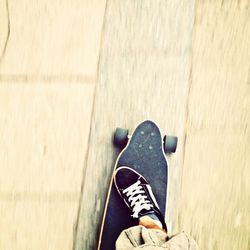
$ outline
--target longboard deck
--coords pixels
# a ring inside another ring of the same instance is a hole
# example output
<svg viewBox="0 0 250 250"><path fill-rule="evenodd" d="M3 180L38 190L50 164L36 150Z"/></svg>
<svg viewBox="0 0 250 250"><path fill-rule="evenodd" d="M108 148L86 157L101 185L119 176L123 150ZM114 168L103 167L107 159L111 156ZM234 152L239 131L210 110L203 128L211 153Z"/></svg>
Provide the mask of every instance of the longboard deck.
<svg viewBox="0 0 250 250"><path fill-rule="evenodd" d="M136 128L127 145L118 157L115 165L115 169L121 166L127 166L132 168L144 176L151 186L162 213L165 215L167 190L168 170L167 161L163 149L163 140L158 126L153 121L144 121ZM107 199L100 235L98 249L105 250L115 250L115 242L121 232L125 229L138 224L138 221L132 218L129 210L117 192L112 179L110 192Z"/></svg>

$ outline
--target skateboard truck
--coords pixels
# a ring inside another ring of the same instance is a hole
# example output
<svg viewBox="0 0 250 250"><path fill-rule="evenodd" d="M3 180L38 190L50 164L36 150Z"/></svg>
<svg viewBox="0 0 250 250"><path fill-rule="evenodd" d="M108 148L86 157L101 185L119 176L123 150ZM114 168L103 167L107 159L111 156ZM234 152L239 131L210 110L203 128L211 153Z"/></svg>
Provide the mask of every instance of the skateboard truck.
<svg viewBox="0 0 250 250"><path fill-rule="evenodd" d="M120 128L116 128L114 135L113 141L115 146L122 148L123 148L126 146L129 139L130 138L129 131L128 129ZM165 153L175 153L176 151L178 140L179 139L175 136L171 136L165 135L163 138L163 148Z"/></svg>

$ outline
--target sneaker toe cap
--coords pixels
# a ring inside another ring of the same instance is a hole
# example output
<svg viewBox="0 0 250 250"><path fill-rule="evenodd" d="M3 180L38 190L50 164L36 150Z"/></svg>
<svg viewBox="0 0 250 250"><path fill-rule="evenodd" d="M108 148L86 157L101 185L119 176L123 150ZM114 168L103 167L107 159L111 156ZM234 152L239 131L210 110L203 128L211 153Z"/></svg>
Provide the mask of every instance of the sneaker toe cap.
<svg viewBox="0 0 250 250"><path fill-rule="evenodd" d="M133 170L127 167L121 167L116 170L115 177L114 177L117 188L121 189L125 189L130 186L137 181L140 176L140 175Z"/></svg>

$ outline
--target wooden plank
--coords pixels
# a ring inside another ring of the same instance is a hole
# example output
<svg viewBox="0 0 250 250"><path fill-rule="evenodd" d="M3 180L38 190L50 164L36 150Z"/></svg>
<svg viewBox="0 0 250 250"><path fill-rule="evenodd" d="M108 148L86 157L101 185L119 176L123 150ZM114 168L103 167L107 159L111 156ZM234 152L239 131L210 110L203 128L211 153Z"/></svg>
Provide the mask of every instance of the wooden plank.
<svg viewBox="0 0 250 250"><path fill-rule="evenodd" d="M73 237L73 225L75 222L75 217L78 203L78 199L70 200L67 199L54 202L56 199L47 200L42 202L39 200L27 200L27 199L16 201L14 198L12 201L8 200L3 200L1 196L0 207L1 216L0 226L1 230L0 241L0 249L19 249L23 250L28 249L57 249L68 250L72 249Z"/></svg>
<svg viewBox="0 0 250 250"><path fill-rule="evenodd" d="M52 84L34 83L30 84L18 83L0 83L0 142L0 210L2 218L0 222L0 249L72 249L74 224L76 219L80 193L85 154L87 147L94 88L94 84L80 84L56 83Z"/></svg>
<svg viewBox="0 0 250 250"><path fill-rule="evenodd" d="M44 79L63 75L68 78L72 75L77 75L81 82L85 76L91 77L95 82L102 26L106 0L54 0L52 5L50 0L37 1L23 0L15 1L9 0L5 0L0 3L1 11L1 20L0 27L1 31L0 40L0 75L5 81L9 80L10 75L20 76L21 79L28 74L32 77L39 75L44 75ZM75 81L76 77L72 80Z"/></svg>
<svg viewBox="0 0 250 250"><path fill-rule="evenodd" d="M127 127L131 129L140 121L148 118L156 121L165 133L179 135L179 146L177 154L170 158L170 192L169 201L168 220L170 227L174 221L180 178L180 174L183 158L184 128L186 113L186 106L190 68L190 55L194 1L120 1L116 0L108 2L105 18L100 60L98 81L95 98L85 176L83 184L82 204L80 210L75 245L75 249L95 249L103 209L111 172L114 164L114 159L117 154L112 145L112 134L116 126Z"/></svg>
<svg viewBox="0 0 250 250"><path fill-rule="evenodd" d="M218 4L212 1L208 4L198 0L197 4L193 43L193 58L191 84L188 112L187 134L183 178L181 206L179 210L179 228L192 233L198 241L201 249L218 249L222 250L233 249L246 250L250 248L250 216L249 212L250 208L250 184L249 180L250 172L250 83L249 75L250 63L250 51L249 47L250 37L250 5L243 1L228 1Z"/></svg>

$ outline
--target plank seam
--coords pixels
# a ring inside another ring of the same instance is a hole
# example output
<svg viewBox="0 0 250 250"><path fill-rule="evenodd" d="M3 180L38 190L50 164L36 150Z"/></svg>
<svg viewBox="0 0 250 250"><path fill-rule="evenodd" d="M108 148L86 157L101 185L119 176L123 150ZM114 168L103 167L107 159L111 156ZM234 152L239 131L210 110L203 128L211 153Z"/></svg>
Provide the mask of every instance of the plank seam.
<svg viewBox="0 0 250 250"><path fill-rule="evenodd" d="M182 172L181 170L180 177L180 181L179 200L180 200L182 189L183 179L183 175L185 164L186 151L187 137L188 124L189 110L190 95L192 86L193 64L193 35L195 31L196 17L197 2L198 1L194 0L194 11L193 15L194 17L192 27L191 38L191 42L190 61L190 67L188 81L188 86L186 103L185 120L184 134L183 149ZM178 213L179 211L179 201L178 202L177 204L178 208Z"/></svg>
<svg viewBox="0 0 250 250"><path fill-rule="evenodd" d="M65 75L57 74L59 75L53 74L46 74L36 75L22 74L18 75L12 74L0 74L0 82L11 82L26 83L28 84L36 82L50 83L62 81L64 82L75 83L88 83L92 84L96 82L96 77L91 75L74 74L70 75Z"/></svg>
<svg viewBox="0 0 250 250"><path fill-rule="evenodd" d="M99 80L99 70L100 66L101 50L103 42L103 39L105 27L107 11L108 0L106 0L104 11L103 22L101 31L101 35L99 49L99 54L97 68L97 80L95 84L94 91L92 106L90 128L88 138L88 146L84 161L85 169L83 166L83 171L81 187L80 195L79 199L77 215L76 220L76 222L73 235L73 250L77 249L77 242L79 237L78 234L79 229L80 217L82 206L82 199L84 191L84 185L86 177L86 171L89 154L89 146L91 138L91 134L93 127L94 120L93 116L95 109L96 95L97 91L97 87Z"/></svg>
<svg viewBox="0 0 250 250"><path fill-rule="evenodd" d="M1 64L6 52L7 46L9 41L10 33L10 19L9 8L9 4L8 0L6 0L6 4L7 20L7 33L5 41L2 52L1 53L0 60L0 64Z"/></svg>

